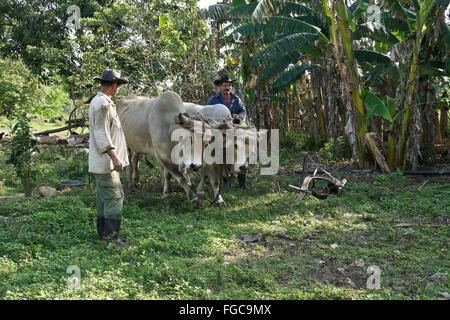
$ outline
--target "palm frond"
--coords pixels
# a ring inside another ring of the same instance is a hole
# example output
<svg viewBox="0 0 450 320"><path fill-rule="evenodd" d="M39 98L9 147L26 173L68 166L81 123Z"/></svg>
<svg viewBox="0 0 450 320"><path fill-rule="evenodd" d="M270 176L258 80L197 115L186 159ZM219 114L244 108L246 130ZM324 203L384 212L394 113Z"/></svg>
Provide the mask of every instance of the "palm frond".
<svg viewBox="0 0 450 320"><path fill-rule="evenodd" d="M307 32L312 33L320 32L320 28L303 21L291 18L276 16L270 18L264 23L249 23L237 29L236 31L245 36L250 34L261 35L287 34Z"/></svg>
<svg viewBox="0 0 450 320"><path fill-rule="evenodd" d="M409 28L408 23L404 20L392 17L390 14L384 12L384 13L381 14L381 20L383 24L389 32L409 33Z"/></svg>
<svg viewBox="0 0 450 320"><path fill-rule="evenodd" d="M359 63L360 62L366 62L374 64L382 63L387 64L391 63L391 59L386 55L378 52L366 50L354 50L355 56Z"/></svg>
<svg viewBox="0 0 450 320"><path fill-rule="evenodd" d="M354 33L354 40L358 40L363 37L367 37L371 39L392 45L396 44L401 41L394 35L385 28L382 24L370 22L366 22L358 25L356 30Z"/></svg>
<svg viewBox="0 0 450 320"><path fill-rule="evenodd" d="M385 64L381 63L377 64L374 66L367 62L359 62L361 67L366 73L364 76L365 81L364 82L365 86L372 87L380 86L385 80L385 76L387 72L387 69Z"/></svg>
<svg viewBox="0 0 450 320"><path fill-rule="evenodd" d="M215 4L213 5L212 5L207 8L201 9L199 12L200 17L204 19L221 20L226 20L228 17L228 13L226 13L232 9L232 7L224 4Z"/></svg>
<svg viewBox="0 0 450 320"><path fill-rule="evenodd" d="M234 8L229 11L228 13L231 17L238 18L244 17L249 18L251 17L254 11L258 4L257 2L253 2L253 3L242 5Z"/></svg>
<svg viewBox="0 0 450 320"><path fill-rule="evenodd" d="M258 76L258 82L261 83L266 81L274 77L285 70L289 65L298 63L300 59L304 56L301 52L292 52L280 58L274 63L264 69Z"/></svg>
<svg viewBox="0 0 450 320"><path fill-rule="evenodd" d="M280 9L279 14L279 15L288 16L294 17L306 14L310 14L314 11L309 7L302 4L297 3L293 2L286 2L284 6Z"/></svg>
<svg viewBox="0 0 450 320"><path fill-rule="evenodd" d="M318 38L318 34L312 33L295 33L297 34L292 34L274 42L260 52L258 56L253 60L252 65L259 66L261 62L265 64L275 61L280 57L294 51L301 51L300 48L306 45L310 45Z"/></svg>
<svg viewBox="0 0 450 320"><path fill-rule="evenodd" d="M261 22L266 19L271 15L276 14L278 14L279 10L283 7L286 1L287 0L259 0L258 4L252 14L252 20L255 22Z"/></svg>
<svg viewBox="0 0 450 320"><path fill-rule="evenodd" d="M446 70L442 68L438 68L431 66L428 64L420 64L419 67L420 76L429 76L434 77L443 76L447 75L447 74Z"/></svg>
<svg viewBox="0 0 450 320"><path fill-rule="evenodd" d="M354 2L353 2L348 9L351 14L354 15L360 8L361 10L361 4L363 3L369 5L370 1L368 0L358 0Z"/></svg>
<svg viewBox="0 0 450 320"><path fill-rule="evenodd" d="M289 86L302 77L305 72L306 71L310 69L319 66L316 64L302 64L300 65L295 67L285 72L278 78L277 78L273 84L272 89L272 93L274 93L282 90Z"/></svg>

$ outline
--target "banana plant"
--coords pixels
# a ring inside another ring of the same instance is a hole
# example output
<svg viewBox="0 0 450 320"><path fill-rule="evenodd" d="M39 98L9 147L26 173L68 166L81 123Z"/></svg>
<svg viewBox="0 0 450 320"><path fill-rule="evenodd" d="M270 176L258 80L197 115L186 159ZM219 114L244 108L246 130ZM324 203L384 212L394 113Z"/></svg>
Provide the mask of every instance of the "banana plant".
<svg viewBox="0 0 450 320"><path fill-rule="evenodd" d="M433 23L430 19L433 15L434 7L449 5L447 0L434 0L412 1L417 6L405 8L405 1L387 0L381 3L380 23L367 21L371 0L358 0L348 7L343 0L335 0L330 3L328 0L292 2L280 0L261 0L235 6L224 13L232 23L226 39L232 41L236 34L243 38L250 36L257 40L258 49L252 58L246 51L242 55L243 71L258 68L257 83L270 83L272 96L291 87L299 80L306 71L319 67L329 56L330 50L339 68L341 79L346 79L349 84L348 92L351 98L356 128L356 137L357 151L353 153L359 159L360 167L367 167L363 141L367 128L369 119L374 116L379 116L389 123L390 129L388 136L388 159L392 159L393 154L402 155L402 159L397 159L397 164L404 168L406 149L405 143L408 133L407 126L411 113L412 98L416 88L418 75L441 76L448 73L450 62L421 61L420 50L424 33L431 32ZM406 99L380 98L370 88L389 86L393 88L399 87L406 82ZM402 119L400 137L397 142L392 129L395 119ZM444 36L435 44L442 52L449 51ZM402 55L403 61L399 63L395 60L395 55ZM449 25L443 24L440 29L447 31ZM408 57L409 49L413 41L412 54ZM392 151L392 146L397 146L397 150ZM391 160L388 165L395 167ZM395 101L398 105L392 110Z"/></svg>
<svg viewBox="0 0 450 320"><path fill-rule="evenodd" d="M397 0L386 0L393 12L406 17L402 25L398 24L397 28L402 30L407 34L411 44L411 55L408 61L410 66L406 82L406 96L403 103L404 114L401 120L401 126L396 158L397 166L403 170L406 169L407 142L409 134L409 124L412 113L414 95L417 91L420 74L432 71L427 65L420 65L420 55L422 47L422 42L427 32L432 32L434 23L433 18L439 6L448 5L449 0L430 0L414 1L412 6L407 8ZM408 29L406 33L406 25Z"/></svg>

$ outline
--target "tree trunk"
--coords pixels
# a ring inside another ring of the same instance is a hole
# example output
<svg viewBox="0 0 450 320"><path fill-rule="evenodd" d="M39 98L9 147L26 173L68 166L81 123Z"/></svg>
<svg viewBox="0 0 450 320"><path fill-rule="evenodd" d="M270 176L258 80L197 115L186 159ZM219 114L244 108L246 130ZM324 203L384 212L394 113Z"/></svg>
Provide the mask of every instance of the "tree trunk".
<svg viewBox="0 0 450 320"><path fill-rule="evenodd" d="M360 82L356 62L352 45L352 31L349 25L348 14L346 6L342 0L338 0L333 4L335 4L337 15L337 24L339 27L342 45L346 60L346 68L343 74L349 84L350 89L349 93L351 97L353 107L359 114L359 119L364 119L366 114L360 88ZM358 164L359 168L367 168L369 167L365 157L365 151L363 145L363 140L368 128L364 128L363 121L354 120L355 130L359 162Z"/></svg>
<svg viewBox="0 0 450 320"><path fill-rule="evenodd" d="M407 147L406 146L408 126L411 115L411 111L413 99L413 94L416 90L417 86L419 73L418 72L418 64L420 45L422 37L422 31L421 26L416 33L416 38L413 47L413 53L411 65L407 85L407 90L404 104L404 108L405 112L403 117L402 122L397 154L398 156L397 166L401 168L402 170L406 170Z"/></svg>
<svg viewBox="0 0 450 320"><path fill-rule="evenodd" d="M30 168L27 166L25 169L26 171L24 179L24 186L25 196L28 197L32 197L32 187L30 179Z"/></svg>
<svg viewBox="0 0 450 320"><path fill-rule="evenodd" d="M443 103L440 109L440 132L443 139L445 139L447 138L448 130L448 115L449 107L447 104Z"/></svg>
<svg viewBox="0 0 450 320"><path fill-rule="evenodd" d="M411 154L411 164L412 170L417 170L419 159L421 157L420 146L422 135L423 130L422 129L421 116L421 112L418 103L410 107L413 115L413 126L411 132L410 138ZM433 148L434 150L434 145Z"/></svg>
<svg viewBox="0 0 450 320"><path fill-rule="evenodd" d="M436 129L435 125L436 121L435 117L436 113L435 108L435 94L433 86L433 82L431 78L426 79L426 102L424 110L424 138L427 151L428 160L434 163L435 161L435 141Z"/></svg>

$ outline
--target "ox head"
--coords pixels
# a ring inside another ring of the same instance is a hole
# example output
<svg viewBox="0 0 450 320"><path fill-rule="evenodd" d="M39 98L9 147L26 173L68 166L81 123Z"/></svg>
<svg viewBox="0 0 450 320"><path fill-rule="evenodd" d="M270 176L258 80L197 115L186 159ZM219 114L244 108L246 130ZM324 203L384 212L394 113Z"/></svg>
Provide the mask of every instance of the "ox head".
<svg viewBox="0 0 450 320"><path fill-rule="evenodd" d="M207 123L190 118L187 113L179 113L175 118L175 123L181 126L185 131L181 140L179 140L184 146L184 153L188 155L183 157L183 161L179 165L179 170L186 169L192 169L193 171L197 171L201 168L202 164L202 157L203 151L207 144L209 139L205 135L205 130L213 128Z"/></svg>
<svg viewBox="0 0 450 320"><path fill-rule="evenodd" d="M257 160L257 136L256 129L237 126L233 126L233 129L226 130L225 147L227 151L227 164L233 164L232 168L235 173L246 173L250 164L256 164Z"/></svg>

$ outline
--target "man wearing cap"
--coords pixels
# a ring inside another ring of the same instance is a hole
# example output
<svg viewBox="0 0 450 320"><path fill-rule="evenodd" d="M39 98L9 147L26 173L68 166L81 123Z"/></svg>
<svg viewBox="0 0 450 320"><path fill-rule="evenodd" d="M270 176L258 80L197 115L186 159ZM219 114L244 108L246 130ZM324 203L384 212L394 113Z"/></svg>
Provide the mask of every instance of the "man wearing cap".
<svg viewBox="0 0 450 320"><path fill-rule="evenodd" d="M219 91L216 95L213 96L208 99L207 104L208 105L222 104L228 107L232 115L233 119L233 123L240 124L244 120L246 113L244 104L238 96L231 93L232 83L237 80L231 80L227 74L223 74L219 79L214 80L214 85L218 87ZM241 174L238 174L238 178L239 186L243 189L247 189L246 180L246 174L245 173ZM230 182L229 178L224 178L224 182L229 184Z"/></svg>
<svg viewBox="0 0 450 320"><path fill-rule="evenodd" d="M122 215L123 199L124 195L120 179L120 172L125 166L129 165L127 148L125 138L117 112L116 107L112 99L116 94L121 84L128 83L127 78L121 78L120 73L114 69L109 69L104 71L100 77L93 78L101 83L101 89L90 102L89 111L90 136L89 155L89 172L94 174L96 182L97 194L97 230L99 237L101 243L113 243L121 247L127 246L119 237Z"/></svg>

